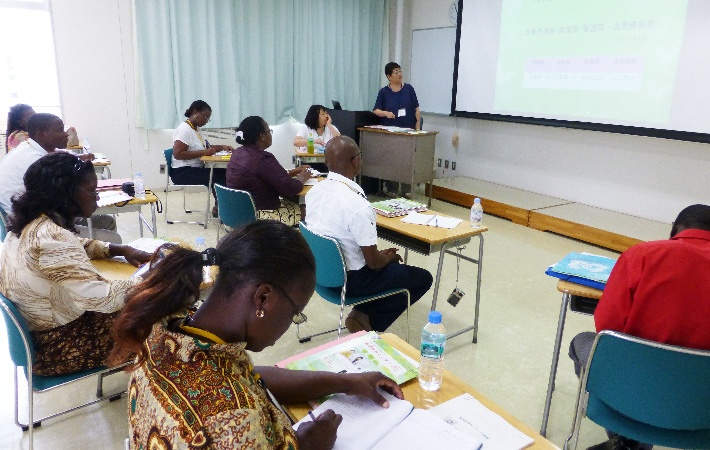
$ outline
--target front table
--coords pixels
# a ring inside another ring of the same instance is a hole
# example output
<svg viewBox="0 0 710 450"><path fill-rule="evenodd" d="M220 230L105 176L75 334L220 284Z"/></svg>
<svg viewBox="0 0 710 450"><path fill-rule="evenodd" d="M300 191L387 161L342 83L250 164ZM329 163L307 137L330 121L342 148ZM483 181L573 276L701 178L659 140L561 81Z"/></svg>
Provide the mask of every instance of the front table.
<svg viewBox="0 0 710 450"><path fill-rule="evenodd" d="M310 154L306 151L298 147L294 147L294 152L296 159L296 165L297 167L303 164L324 163L325 161L325 152L318 153L314 153Z"/></svg>
<svg viewBox="0 0 710 450"><path fill-rule="evenodd" d="M538 434L531 428L507 412L447 370L444 370L443 380L441 388L437 391L432 392L423 390L419 385L416 378L401 385L405 399L412 403L415 408L428 409L434 406L457 397L462 394L469 393L489 409L499 415L520 431L534 439L533 445L527 448L532 450L555 449L559 450L554 444ZM413 359L418 360L420 356L419 351L397 336L390 333L383 333L382 338L390 345ZM310 409L307 404L285 406L286 413L290 415L292 420L296 421L305 417Z"/></svg>
<svg viewBox="0 0 710 450"><path fill-rule="evenodd" d="M402 222L402 217L390 218L377 214L377 227L378 237L405 248L405 263L408 249L427 256L432 253L439 252L439 258L437 271L435 279L431 311L436 309L439 286L445 253L456 255L469 262L478 264L475 309L474 324L461 330L447 335L448 339L472 330L474 331L472 343L477 341L483 249L484 241L482 233L488 231L487 227L472 228L468 221L463 221L454 229L439 228ZM479 254L477 260L454 252L448 249L468 244L473 236L477 236L479 240ZM430 210L422 214L436 214L443 215Z"/></svg>

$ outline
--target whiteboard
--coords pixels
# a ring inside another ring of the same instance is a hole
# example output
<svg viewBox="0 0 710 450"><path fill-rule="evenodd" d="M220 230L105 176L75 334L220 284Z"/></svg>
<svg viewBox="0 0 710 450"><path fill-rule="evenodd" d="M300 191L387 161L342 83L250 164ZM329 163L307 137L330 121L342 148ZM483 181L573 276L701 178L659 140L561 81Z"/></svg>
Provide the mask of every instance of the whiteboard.
<svg viewBox="0 0 710 450"><path fill-rule="evenodd" d="M420 111L425 112L447 114L451 114L451 108L456 32L456 27L413 30L412 47L411 84L415 89L420 106Z"/></svg>

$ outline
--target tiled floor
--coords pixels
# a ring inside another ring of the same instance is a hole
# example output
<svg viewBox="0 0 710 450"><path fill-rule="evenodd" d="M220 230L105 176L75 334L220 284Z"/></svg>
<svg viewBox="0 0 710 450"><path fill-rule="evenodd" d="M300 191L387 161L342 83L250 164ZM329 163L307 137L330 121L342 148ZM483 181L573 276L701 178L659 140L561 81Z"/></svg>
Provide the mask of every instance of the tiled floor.
<svg viewBox="0 0 710 450"><path fill-rule="evenodd" d="M556 280L545 275L545 268L571 251L586 251L613 257L617 254L587 244L513 224L505 220L486 216L484 222L491 230L485 234L485 244L479 338L477 344L470 343L471 333L454 338L447 343L445 367L535 429L540 428L561 296L556 289ZM125 397L117 402L100 404L45 423L35 433L36 449L122 449L127 432ZM577 380L566 352L570 340L577 332L594 329L592 317L568 314L547 436L552 442L561 447L571 424ZM472 321L476 268L462 261L458 285L466 294L455 310L443 300L456 285L456 262L454 257L446 256L439 303L448 330L460 329ZM27 437L14 425L12 367L7 351L5 332L0 334L0 434L0 447L10 449L27 448ZM252 356L257 364L272 364L288 356L326 342L332 335L304 344L297 343L295 324L275 346ZM208 246L216 242L216 224L212 222L207 230L196 225L180 224L167 225L160 214L158 221L158 236L192 242L196 236L204 236ZM314 296L305 311L309 319L303 331L307 333L324 329L337 321L337 308ZM75 387L71 392L44 394L37 403L40 412L91 396L95 389L93 382ZM431 302L431 293L412 307L410 316L412 341L417 341L419 331L426 321ZM605 440L604 430L585 419L578 447L583 448ZM136 214L128 213L118 217L119 230L126 243L138 237ZM463 218L467 217L468 210L435 200L432 209ZM436 272L437 256L426 257L410 253L410 263ZM125 387L126 375L121 374L108 378L106 392ZM174 191L171 195L171 218L180 217L181 194ZM401 317L388 331L405 336L405 320ZM196 209L202 207L205 194L188 194ZM477 245L471 245L463 252L471 256L477 255Z"/></svg>

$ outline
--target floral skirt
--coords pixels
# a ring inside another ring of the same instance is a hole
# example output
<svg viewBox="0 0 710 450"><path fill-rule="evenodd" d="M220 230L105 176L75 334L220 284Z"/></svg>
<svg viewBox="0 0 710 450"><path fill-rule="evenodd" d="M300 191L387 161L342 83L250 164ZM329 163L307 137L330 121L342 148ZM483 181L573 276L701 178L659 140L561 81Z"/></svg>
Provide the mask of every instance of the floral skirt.
<svg viewBox="0 0 710 450"><path fill-rule="evenodd" d="M297 226L301 218L301 213L299 205L288 200L281 199L281 205L279 209L271 210L261 210L257 211L257 219L269 219L279 221L290 226Z"/></svg>
<svg viewBox="0 0 710 450"><path fill-rule="evenodd" d="M49 330L30 332L35 348L35 360L33 364L33 373L37 375L52 376L67 374L90 369L106 365L106 361L113 345L111 330L115 319L121 311L109 314L87 311L78 318L67 324Z"/></svg>

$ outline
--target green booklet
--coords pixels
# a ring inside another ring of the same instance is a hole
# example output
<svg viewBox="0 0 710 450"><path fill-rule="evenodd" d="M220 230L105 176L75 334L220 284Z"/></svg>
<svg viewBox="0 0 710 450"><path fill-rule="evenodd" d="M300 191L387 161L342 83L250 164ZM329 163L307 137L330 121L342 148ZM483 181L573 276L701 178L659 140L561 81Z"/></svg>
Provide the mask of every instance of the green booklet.
<svg viewBox="0 0 710 450"><path fill-rule="evenodd" d="M279 362L276 366L296 370L325 371L339 373L354 373L372 371L378 371L401 384L416 377L418 373L418 363L392 347L374 331L369 333L363 332L357 333L321 346Z"/></svg>
<svg viewBox="0 0 710 450"><path fill-rule="evenodd" d="M371 203L372 206L376 213L388 217L395 217L407 215L410 211L419 212L427 210L427 206L425 204L421 203L401 197L399 198L384 200Z"/></svg>

